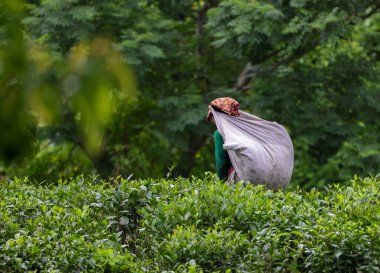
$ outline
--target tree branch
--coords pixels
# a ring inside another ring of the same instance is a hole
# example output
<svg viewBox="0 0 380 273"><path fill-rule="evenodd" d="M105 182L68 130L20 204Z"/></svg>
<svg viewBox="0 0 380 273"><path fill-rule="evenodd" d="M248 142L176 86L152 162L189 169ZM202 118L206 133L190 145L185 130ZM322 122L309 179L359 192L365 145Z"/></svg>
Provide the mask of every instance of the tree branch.
<svg viewBox="0 0 380 273"><path fill-rule="evenodd" d="M297 51L290 55L278 61L273 64L263 68L260 64L264 63L266 61L270 58L275 57L283 49L275 51L271 53L266 57L258 63L254 64L250 62L247 63L242 71L239 76L234 86L235 89L244 91L249 89L249 84L256 79L259 73L265 71L271 71L275 70L279 66L288 64L300 58L311 51L320 44L320 39L315 39L309 47L299 51ZM367 13L363 15L358 17L364 20L377 13L380 12L380 1L377 1L377 3L372 10Z"/></svg>
<svg viewBox="0 0 380 273"><path fill-rule="evenodd" d="M271 69L274 69L282 65L288 64L302 57L308 53L316 48L320 43L320 39L316 39L306 48L305 48L302 50L297 51L290 55L282 59L270 66Z"/></svg>
<svg viewBox="0 0 380 273"><path fill-rule="evenodd" d="M259 66L257 65L252 65L251 62L248 62L241 73L240 74L237 81L234 86L236 88L234 89L242 90L244 91L248 89L248 84L255 79L258 71Z"/></svg>
<svg viewBox="0 0 380 273"><path fill-rule="evenodd" d="M257 76L260 72L266 72L275 70L279 66L288 64L300 58L314 49L320 43L320 39L315 39L308 47L301 50L297 51L290 55L281 59L273 64L265 67L261 67L260 64L253 65L249 62L245 67L242 72L239 76L237 81L234 87L236 89L244 91L249 89L249 83L255 80ZM276 54L269 54L267 59L266 57L261 63L273 56ZM278 53L281 51L277 51L277 55Z"/></svg>
<svg viewBox="0 0 380 273"><path fill-rule="evenodd" d="M197 135L190 135L190 146L188 151L184 152L182 154L177 166L175 167L174 174L175 176L179 176L188 177L192 169L198 152L205 144L208 138L208 135L199 136Z"/></svg>
<svg viewBox="0 0 380 273"><path fill-rule="evenodd" d="M251 62L248 62L245 66L243 70L240 74L234 86L236 88L234 89L243 90L247 90L249 82L255 80L256 76L259 72L260 64L277 55L282 51L283 51L283 48L280 49L276 50L273 51L263 58L258 63L254 65L253 66Z"/></svg>
<svg viewBox="0 0 380 273"><path fill-rule="evenodd" d="M378 13L380 10L380 2L375 5L375 6L371 11L366 14L362 16L360 16L363 20L368 18L376 13Z"/></svg>
<svg viewBox="0 0 380 273"><path fill-rule="evenodd" d="M207 14L208 10L212 8L217 6L219 1L205 1L203 5L197 12L196 16L192 17L194 18L196 23L195 36L199 39L201 39L204 33L204 27L207 21ZM201 45L199 45L197 49L197 54L202 54L202 50L203 50Z"/></svg>

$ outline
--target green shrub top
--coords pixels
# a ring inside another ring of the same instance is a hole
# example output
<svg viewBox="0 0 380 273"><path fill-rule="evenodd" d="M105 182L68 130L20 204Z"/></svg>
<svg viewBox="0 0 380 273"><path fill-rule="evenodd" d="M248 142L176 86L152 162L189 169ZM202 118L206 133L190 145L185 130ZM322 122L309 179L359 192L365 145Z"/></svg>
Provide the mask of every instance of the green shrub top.
<svg viewBox="0 0 380 273"><path fill-rule="evenodd" d="M229 186L221 182L213 175L207 174L204 178L145 180L130 181L122 178L103 182L94 177L78 177L49 186L34 185L26 179L15 179L0 184L0 268L5 272L140 272L168 271L185 272L376 272L380 270L380 178L355 179L348 187L333 185L324 190L272 192L260 186L238 184Z"/></svg>

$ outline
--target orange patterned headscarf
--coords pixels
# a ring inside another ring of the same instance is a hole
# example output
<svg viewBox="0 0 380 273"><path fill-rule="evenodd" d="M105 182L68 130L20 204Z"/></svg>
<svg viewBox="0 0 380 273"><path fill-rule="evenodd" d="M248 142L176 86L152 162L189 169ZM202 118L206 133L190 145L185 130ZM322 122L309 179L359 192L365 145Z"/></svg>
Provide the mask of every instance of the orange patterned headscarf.
<svg viewBox="0 0 380 273"><path fill-rule="evenodd" d="M221 97L223 98L218 98L214 100L210 103L209 108L212 106L218 110L219 110L231 116L240 116L239 110L240 106L240 105L237 101L232 98L228 97ZM209 110L209 112L207 116L207 120L211 121L211 110Z"/></svg>

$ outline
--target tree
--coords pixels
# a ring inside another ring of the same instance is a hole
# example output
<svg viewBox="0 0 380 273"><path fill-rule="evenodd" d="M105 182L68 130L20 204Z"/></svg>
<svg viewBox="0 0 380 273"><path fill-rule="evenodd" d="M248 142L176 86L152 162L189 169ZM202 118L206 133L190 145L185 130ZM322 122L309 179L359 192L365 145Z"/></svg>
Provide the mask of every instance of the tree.
<svg viewBox="0 0 380 273"><path fill-rule="evenodd" d="M133 100L135 88L134 78L130 69L123 64L119 55L108 40L99 38L91 41L76 44L65 56L54 55L39 42L34 40L29 40L23 35L21 21L23 17L24 7L22 2L15 2L7 1L2 3L0 17L3 22L0 32L4 37L0 50L0 59L3 65L0 75L0 93L3 98L2 102L0 126L7 129L0 139L0 155L3 160L9 162L27 154L28 150L35 146L38 139L29 136L38 127L37 135L42 136L41 131L46 131L45 128L51 129L58 125L63 133L69 128L76 132L76 139L90 158L98 158L105 143L105 132L113 117L115 101L126 106ZM64 122L60 124L60 118L65 118Z"/></svg>
<svg viewBox="0 0 380 273"><path fill-rule="evenodd" d="M92 159L97 172L106 175L133 173L138 177L162 176L174 162L176 168L174 173L186 176L200 173L213 168L211 128L204 120L209 102L216 97L231 96L239 100L243 109L270 120L276 120L287 127L293 139L296 150L296 166L293 179L304 185L310 181L342 181L354 173L363 174L370 170L376 171L379 162L378 139L379 126L376 118L378 111L374 102L378 97L378 57L376 36L378 31L380 3L376 1L347 1L343 3L309 0L271 1L218 0L202 1L99 1L78 0L67 2L48 0L27 5L29 13L24 22L28 35L33 43L37 41L51 49L61 58L65 58L76 44L104 35L122 55L124 61L133 66L139 82L137 100L132 107L126 107L121 103L114 107L114 117L104 130L106 142L101 153ZM58 143L57 135L67 131L65 139L82 148L79 131L75 131L75 115L69 112L61 126L45 128L53 131L43 138ZM87 90L84 97L89 98L93 95Z"/></svg>
<svg viewBox="0 0 380 273"><path fill-rule="evenodd" d="M378 54L364 41L373 35L366 37L367 25L378 26L380 4L372 1L346 1L337 5L329 1L285 1L267 2L223 1L219 7L211 11L208 26L213 29L214 45L219 48L229 48L236 57L244 57L248 62L235 85L235 88L246 91L248 104L254 105L255 110L267 118L279 121L287 126L293 138L296 149L296 157L295 180L302 184L312 181L309 185L315 185L314 181L343 181L355 173L364 174L369 171L378 171L379 156L377 143L379 128L376 119L378 111L373 101L379 97L378 84Z"/></svg>

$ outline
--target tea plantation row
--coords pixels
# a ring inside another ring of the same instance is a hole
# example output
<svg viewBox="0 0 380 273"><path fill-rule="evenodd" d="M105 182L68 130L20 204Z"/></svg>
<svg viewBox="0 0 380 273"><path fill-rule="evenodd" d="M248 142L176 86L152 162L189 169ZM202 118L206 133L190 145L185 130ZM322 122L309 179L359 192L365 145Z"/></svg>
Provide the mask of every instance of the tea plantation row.
<svg viewBox="0 0 380 273"><path fill-rule="evenodd" d="M203 178L129 181L122 178L106 182L93 178L78 177L49 186L43 185L37 186L27 180L17 179L0 183L0 272L224 272L380 272L380 178L355 179L348 187L332 186L324 190L272 192L260 186L242 185L228 186L218 181L214 175L208 174Z"/></svg>

